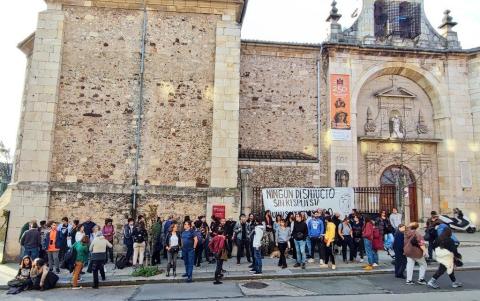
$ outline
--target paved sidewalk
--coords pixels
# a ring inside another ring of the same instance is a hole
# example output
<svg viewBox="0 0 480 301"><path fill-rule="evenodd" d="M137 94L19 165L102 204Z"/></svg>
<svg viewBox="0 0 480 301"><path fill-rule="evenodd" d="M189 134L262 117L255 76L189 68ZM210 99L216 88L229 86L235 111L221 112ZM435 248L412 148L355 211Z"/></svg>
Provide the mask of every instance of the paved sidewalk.
<svg viewBox="0 0 480 301"><path fill-rule="evenodd" d="M292 258L288 260L288 269L282 269L277 266L278 259L264 258L263 263L263 276L253 276L249 271L248 264L243 257L241 265L237 265L235 257L224 263L224 269L228 271L225 275L225 280L247 280L257 278L266 279L289 278L312 277L327 277L343 275L360 275L390 273L393 271L392 260L385 252L379 252L380 262L380 266L374 270L366 272L362 268L366 263L343 264L340 254L336 256L337 266L337 270L325 269L320 269L318 259L313 263L308 263L306 269L293 268L294 262ZM184 282L184 278L180 277L184 270L183 260L178 260L177 277L166 277L164 272L159 275L152 277L132 277L133 268L126 268L122 270L115 269L113 263L106 266L107 271L106 276L107 280L100 285L112 285L113 286L152 283ZM480 233L466 236L463 234L458 235L462 243L461 247L459 251L463 256L465 265L462 269L480 269ZM200 268L194 267L194 281L212 281L215 268L215 264L210 264L203 262ZM13 278L17 274L18 265L13 263L0 265L0 289L5 287L7 282ZM65 269L61 271L58 287L66 287L70 286L71 276ZM80 285L85 286L91 286L93 279L92 274L87 273L82 276L83 279ZM165 271L166 267L166 260L162 260L162 264L158 267ZM428 269L434 270L438 266L435 264L431 264Z"/></svg>

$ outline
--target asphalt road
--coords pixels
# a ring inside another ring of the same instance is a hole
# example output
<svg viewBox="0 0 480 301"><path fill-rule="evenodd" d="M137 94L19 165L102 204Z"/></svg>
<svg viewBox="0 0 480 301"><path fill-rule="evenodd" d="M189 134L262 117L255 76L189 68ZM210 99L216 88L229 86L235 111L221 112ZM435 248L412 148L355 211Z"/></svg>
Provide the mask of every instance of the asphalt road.
<svg viewBox="0 0 480 301"><path fill-rule="evenodd" d="M408 286L402 281L388 275L382 275L322 278L271 280L266 281L253 279L249 282L238 282L230 281L218 286L206 282L187 284L150 284L139 286L101 288L97 290L86 288L79 290L63 289L41 292L24 292L15 296L5 295L5 291L0 294L0 300L8 301L12 300L39 301L43 300L94 301L99 300L118 301L187 300L218 300L222 299L247 300L287 300L291 301L318 300L320 296L327 301L345 300L347 296L354 295L356 301L386 300L416 301L420 298L431 298L437 301L445 300L480 301L480 271L459 272L457 279L465 284L461 289L451 289L449 278L445 275L440 279L441 290L433 290L421 285Z"/></svg>

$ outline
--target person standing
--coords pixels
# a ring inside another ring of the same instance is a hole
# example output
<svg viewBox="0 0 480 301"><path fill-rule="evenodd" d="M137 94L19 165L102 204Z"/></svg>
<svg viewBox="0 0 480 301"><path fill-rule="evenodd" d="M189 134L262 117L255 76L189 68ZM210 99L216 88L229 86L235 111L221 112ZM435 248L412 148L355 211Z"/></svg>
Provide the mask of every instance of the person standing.
<svg viewBox="0 0 480 301"><path fill-rule="evenodd" d="M46 240L46 236L49 231L49 229L47 226L47 221L43 220L41 220L40 223L40 229L39 227L41 245L40 247L39 258L43 259L45 263L46 262L48 261L48 256L46 248L46 246L44 243Z"/></svg>
<svg viewBox="0 0 480 301"><path fill-rule="evenodd" d="M315 250L318 249L318 252L320 261L320 265L324 264L324 258L322 258L321 253L322 246L321 246L324 234L324 223L320 216L320 212L315 210L313 218L309 219L307 223L308 233L311 243L311 250L310 255L312 264L314 262L315 254Z"/></svg>
<svg viewBox="0 0 480 301"><path fill-rule="evenodd" d="M254 258L252 271L251 269L250 272L252 272L257 276L262 275L262 239L264 235L265 230L265 226L264 225L259 218L255 218L255 223L254 234L252 244L254 251Z"/></svg>
<svg viewBox="0 0 480 301"><path fill-rule="evenodd" d="M250 252L252 259L252 264L248 266L252 269L254 268L255 259L254 258L254 251L253 242L255 234L255 231L256 221L255 217L251 212L247 220L247 231L249 234L248 241L249 239L249 246Z"/></svg>
<svg viewBox="0 0 480 301"><path fill-rule="evenodd" d="M436 242L437 247L435 251L437 258L438 263L439 261L439 266L436 272L426 285L434 289L439 289L438 280L446 271L452 283L452 288L458 288L463 286L463 284L457 281L454 272L455 264L455 260L459 260L463 257L458 252L456 242L452 238L452 232L450 228L447 228L439 237Z"/></svg>
<svg viewBox="0 0 480 301"><path fill-rule="evenodd" d="M91 221L91 216L89 216L85 219L87 220L82 224L84 228L85 235L89 236L90 240L92 240L91 237L93 232L93 228L97 225L95 223Z"/></svg>
<svg viewBox="0 0 480 301"><path fill-rule="evenodd" d="M132 260L133 252L133 246L134 242L133 239L134 219L132 218L128 218L128 221L126 225L124 225L123 232L123 237L124 235L123 242L127 249L126 256L128 262L130 263L130 260Z"/></svg>
<svg viewBox="0 0 480 301"><path fill-rule="evenodd" d="M395 207L394 209L393 207L392 212L389 217L389 221L395 232L398 230L399 226L402 222L402 213L401 215Z"/></svg>
<svg viewBox="0 0 480 301"><path fill-rule="evenodd" d="M58 231L60 235L56 238L61 240L59 241L60 247L59 256L60 266L64 266L64 259L66 252L68 249L72 244L72 239L71 235L72 227L69 223L69 221L67 217L63 217L60 225L58 225L57 231Z"/></svg>
<svg viewBox="0 0 480 301"><path fill-rule="evenodd" d="M74 243L72 247L75 251L76 252L75 261L75 265L73 273L72 282L72 289L76 289L79 288L78 285L78 280L80 276L82 270L85 264L88 260L89 250L89 237L87 236L83 236L81 240Z"/></svg>
<svg viewBox="0 0 480 301"><path fill-rule="evenodd" d="M287 249L290 249L290 243L291 231L290 227L286 227L286 221L282 219L279 222L279 226L275 232L275 239L276 245L279 249L280 254L280 258L278 264L283 269L287 268L286 255Z"/></svg>
<svg viewBox="0 0 480 301"><path fill-rule="evenodd" d="M132 233L133 241L133 260L132 264L137 267L137 258L138 260L138 265L143 266L144 260L145 249L147 244L148 236L148 234L145 228L145 225L143 221L140 221L134 228Z"/></svg>
<svg viewBox="0 0 480 301"><path fill-rule="evenodd" d="M297 213L295 216L295 221L293 227L292 236L294 239L297 258L294 267L300 267L305 270L306 256L306 249L305 251L306 243L306 239L308 235L308 228L306 224L301 215Z"/></svg>
<svg viewBox="0 0 480 301"><path fill-rule="evenodd" d="M59 255L61 239L59 239L61 234L57 230L57 223L51 221L47 225L50 229L45 238L44 245L47 251L48 255L48 261L49 271L53 271L53 267L55 266L55 271L57 274L60 273Z"/></svg>
<svg viewBox="0 0 480 301"><path fill-rule="evenodd" d="M439 220L438 215L436 211L431 211L431 217L427 220L425 232L425 239L428 243L428 256L427 261L431 262L432 260L433 262L433 252L435 248L435 242L438 236L436 228L440 221Z"/></svg>
<svg viewBox="0 0 480 301"><path fill-rule="evenodd" d="M245 252L247 260L250 264L251 260L249 244L249 239L250 233L245 214L240 214L240 222L235 225L234 232L235 237L237 246L237 265L240 265L241 258L243 257Z"/></svg>
<svg viewBox="0 0 480 301"><path fill-rule="evenodd" d="M204 248L204 244L205 242L204 237L202 233L202 226L201 228L202 223L201 221L197 219L194 223L194 228L193 230L197 239L197 244L195 249L194 260L194 264L197 268L201 266L202 259L202 255Z"/></svg>
<svg viewBox="0 0 480 301"><path fill-rule="evenodd" d="M220 229L218 233L213 238L209 243L209 247L216 260L216 268L214 276L214 284L217 285L222 284L221 280L223 276L222 272L223 268L223 261L224 263L223 257L224 257L222 253L226 252L226 238L224 235L223 230Z"/></svg>
<svg viewBox="0 0 480 301"><path fill-rule="evenodd" d="M399 224L394 236L394 240L393 249L395 253L395 278L406 279L405 275L404 275L407 263L407 259L404 253L404 235L406 228L404 224Z"/></svg>
<svg viewBox="0 0 480 301"><path fill-rule="evenodd" d="M161 257L160 253L163 248L162 237L162 222L160 217L157 217L154 224L152 225L152 229L151 231L152 235L151 240L152 238L152 246L153 250L152 255L152 265L156 265L161 263Z"/></svg>
<svg viewBox="0 0 480 301"><path fill-rule="evenodd" d="M192 279L194 260L194 251L197 245L198 240L193 230L191 221L188 220L184 222L183 231L181 235L182 247L182 255L185 265L185 272L182 276L187 278L185 282L190 283L194 280Z"/></svg>
<svg viewBox="0 0 480 301"><path fill-rule="evenodd" d="M91 252L92 270L94 280L92 288L98 289L99 285L98 275L99 271L103 281L106 279L105 276L104 264L106 260L106 256L107 248L111 248L113 247L105 238L100 230L100 226L94 226L94 232L96 235L90 245L89 250Z"/></svg>
<svg viewBox="0 0 480 301"><path fill-rule="evenodd" d="M226 238L226 245L228 258L231 258L232 256L233 244L233 240L234 228L236 224L237 223L230 218L225 222L224 227L224 235Z"/></svg>
<svg viewBox="0 0 480 301"><path fill-rule="evenodd" d="M406 284L410 285L414 284L413 279L412 281L415 263L418 263L420 267L419 275L419 279L416 284L426 285L425 277L427 266L425 258L427 255L427 250L425 247L425 242L423 238L417 231L418 227L419 227L418 223L414 222L409 225L409 230L407 230L405 234L404 247L404 253L407 258L407 275Z"/></svg>
<svg viewBox="0 0 480 301"><path fill-rule="evenodd" d="M386 211L383 210L380 215L380 217L377 221L377 226L380 231L381 236L384 243L385 250L389 253L389 252L392 248L393 244L393 237L394 229L391 224L389 219L387 217Z"/></svg>
<svg viewBox="0 0 480 301"><path fill-rule="evenodd" d="M165 245L167 256L167 271L166 276L169 277L170 275L170 269L173 269L173 277L176 277L176 263L178 254L180 249L181 239L180 235L178 232L178 226L176 223L172 223L166 237L165 241Z"/></svg>
<svg viewBox="0 0 480 301"><path fill-rule="evenodd" d="M41 235L38 229L38 225L34 222L31 226L31 229L27 230L22 236L21 241L21 245L23 248L24 252L22 255L22 257L28 256L32 260L34 260L39 257L40 250L41 246Z"/></svg>
<svg viewBox="0 0 480 301"><path fill-rule="evenodd" d="M347 246L350 252L349 255L349 259L351 263L352 261L353 263L355 254L354 253L355 250L353 240L353 231L349 221L348 217L345 217L342 222L338 227L338 234L342 244L342 254L343 262L347 264Z"/></svg>
<svg viewBox="0 0 480 301"><path fill-rule="evenodd" d="M334 244L337 231L336 230L337 228L335 224L330 216L329 215L326 219L325 243L326 251L325 263L327 266L331 260L331 265L332 271L336 269L335 261Z"/></svg>
<svg viewBox="0 0 480 301"><path fill-rule="evenodd" d="M365 251L363 237L362 238L363 224L358 215L354 215L351 220L351 224L353 237L354 249L354 256L356 259L358 254L360 258L359 262L363 264Z"/></svg>
<svg viewBox="0 0 480 301"><path fill-rule="evenodd" d="M114 264L113 255L113 241L115 233L115 230L113 225L113 221L111 218L107 218L106 220L105 218L105 224L102 229L102 232L105 238L112 246L107 248L106 261L107 264L109 257L112 264L113 262Z"/></svg>
<svg viewBox="0 0 480 301"><path fill-rule="evenodd" d="M274 231L273 227L274 225L274 221L270 210L266 210L265 213L264 220L266 235L266 246L262 246L265 248L265 254L269 255L272 251L272 249L274 241Z"/></svg>
<svg viewBox="0 0 480 301"><path fill-rule="evenodd" d="M367 216L365 219L365 224L362 232L363 242L364 240L364 245L368 260L368 265L364 267L364 270L371 270L376 266L378 265L378 256L377 252L374 248L373 246L374 234L374 227L375 227L370 217Z"/></svg>
<svg viewBox="0 0 480 301"><path fill-rule="evenodd" d="M75 242L80 242L84 236L86 236L85 234L83 225L80 225L75 233L74 238Z"/></svg>

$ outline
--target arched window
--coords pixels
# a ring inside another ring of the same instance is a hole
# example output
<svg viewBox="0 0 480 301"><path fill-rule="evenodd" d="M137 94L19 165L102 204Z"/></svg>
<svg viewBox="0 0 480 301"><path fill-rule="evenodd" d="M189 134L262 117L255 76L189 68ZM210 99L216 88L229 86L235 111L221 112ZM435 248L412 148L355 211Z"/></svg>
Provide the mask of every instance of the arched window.
<svg viewBox="0 0 480 301"><path fill-rule="evenodd" d="M413 175L410 170L405 167L402 167L398 165L393 165L395 166L391 166L384 171L381 177L381 185L384 186L388 186L399 185L399 184L403 177L405 177L407 186L409 186L415 183L415 180Z"/></svg>

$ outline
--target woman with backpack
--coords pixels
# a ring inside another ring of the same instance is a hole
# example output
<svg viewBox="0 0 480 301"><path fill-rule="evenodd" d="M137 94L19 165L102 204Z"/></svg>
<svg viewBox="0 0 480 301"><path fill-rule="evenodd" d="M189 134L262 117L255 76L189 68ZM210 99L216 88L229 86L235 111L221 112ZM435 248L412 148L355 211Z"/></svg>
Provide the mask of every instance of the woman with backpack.
<svg viewBox="0 0 480 301"><path fill-rule="evenodd" d="M428 286L434 289L440 288L437 281L446 271L452 283L452 288L458 288L463 286L463 284L457 281L454 272L455 265L460 263L462 256L458 252L456 243L452 238L452 232L450 228L446 228L442 234L438 238L436 242L437 247L435 250L437 261L439 265L438 269L428 283Z"/></svg>
<svg viewBox="0 0 480 301"><path fill-rule="evenodd" d="M416 284L426 285L425 277L427 266L425 258L427 255L427 250L425 246L425 242L422 236L417 231L418 227L419 227L418 223L414 222L409 225L409 230L405 233L404 248L404 254L407 258L407 277L406 284L410 285L414 284L413 279L412 281L415 263L418 263L420 267L419 278Z"/></svg>
<svg viewBox="0 0 480 301"><path fill-rule="evenodd" d="M306 256L306 241L308 234L308 228L306 223L301 214L297 213L295 216L295 221L293 224L292 236L294 240L297 258L294 267L300 267L305 270Z"/></svg>
<svg viewBox="0 0 480 301"><path fill-rule="evenodd" d="M368 265L364 267L364 270L371 270L378 265L378 255L377 251L374 247L374 232L376 232L378 237L377 238L377 242L380 236L378 228L376 229L373 222L370 217L367 216L365 219L365 224L363 228L362 236L364 241L364 245L368 260Z"/></svg>
<svg viewBox="0 0 480 301"><path fill-rule="evenodd" d="M189 283L193 282L192 278L194 261L194 251L198 243L198 239L195 233L192 228L192 224L190 220L185 220L183 231L181 235L182 249L182 255L185 265L185 274L182 275L182 277L187 277L186 282Z"/></svg>
<svg viewBox="0 0 480 301"><path fill-rule="evenodd" d="M176 263L178 254L180 249L181 241L180 235L178 232L178 226L176 222L171 225L166 237L165 242L167 254L167 261L168 259L167 267L167 271L166 276L169 277L171 267L173 270L173 277L176 277Z"/></svg>
<svg viewBox="0 0 480 301"><path fill-rule="evenodd" d="M135 226L132 232L133 242L134 242L133 247L133 265L137 267L137 258L138 260L138 265L143 265L144 257L145 250L148 237L148 234L145 228L145 225L143 221L139 222L137 226Z"/></svg>
<svg viewBox="0 0 480 301"><path fill-rule="evenodd" d="M80 241L76 241L72 247L74 251L75 255L75 260L74 258L75 263L72 280L72 289L78 289L78 281L82 270L85 264L88 260L89 250L89 237L84 235Z"/></svg>

